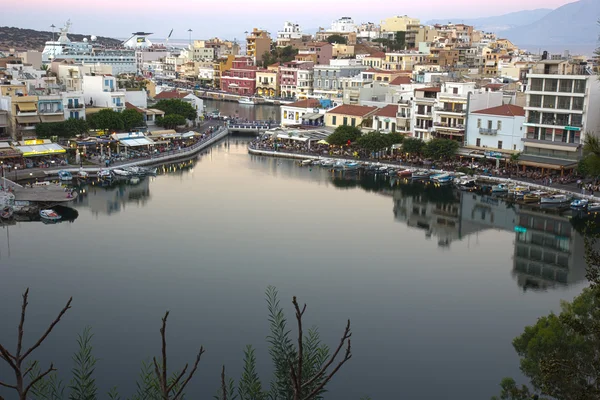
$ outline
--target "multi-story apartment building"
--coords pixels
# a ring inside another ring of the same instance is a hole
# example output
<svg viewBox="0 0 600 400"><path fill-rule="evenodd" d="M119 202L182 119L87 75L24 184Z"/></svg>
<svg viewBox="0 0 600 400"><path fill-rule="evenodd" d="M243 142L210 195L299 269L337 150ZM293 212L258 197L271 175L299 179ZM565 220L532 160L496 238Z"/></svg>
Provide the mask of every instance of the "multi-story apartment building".
<svg viewBox="0 0 600 400"><path fill-rule="evenodd" d="M45 95L38 95L38 114L39 112L41 122L51 123L52 122L61 122L65 120L64 116L64 112L62 96L59 94L49 94Z"/></svg>
<svg viewBox="0 0 600 400"><path fill-rule="evenodd" d="M64 114L64 119L74 118L77 119L85 119L85 104L83 91L71 91L67 92L63 92L61 95L62 101L62 106Z"/></svg>
<svg viewBox="0 0 600 400"><path fill-rule="evenodd" d="M267 69L259 69L256 73L256 94L260 96L269 97L274 97L279 96L279 89L278 68L269 68Z"/></svg>
<svg viewBox="0 0 600 400"><path fill-rule="evenodd" d="M228 70L221 73L220 80L220 88L224 91L245 96L252 95L256 92L256 73L258 69L254 64L254 59L249 56L237 56L232 62L232 67Z"/></svg>
<svg viewBox="0 0 600 400"><path fill-rule="evenodd" d="M316 64L322 64L327 65L333 57L333 47L330 43L326 42L307 42L298 48L298 54L296 58L299 61L312 61Z"/></svg>
<svg viewBox="0 0 600 400"><path fill-rule="evenodd" d="M10 126L9 115L8 110L0 109L0 141L6 141L10 140Z"/></svg>
<svg viewBox="0 0 600 400"><path fill-rule="evenodd" d="M279 67L279 84L281 96L288 98L298 98L307 96L312 88L307 81L311 76L307 71L313 71L314 63L310 62L290 61L292 62L285 63ZM298 85L300 84L304 85L301 87ZM301 70L303 73L299 74Z"/></svg>
<svg viewBox="0 0 600 400"><path fill-rule="evenodd" d="M525 110L521 107L509 104L469 112L468 116L467 129L465 143L467 147L508 154L519 152L523 150L523 143L522 139L524 134Z"/></svg>
<svg viewBox="0 0 600 400"><path fill-rule="evenodd" d="M254 28L248 35L246 38L246 56L253 58L255 63L261 61L264 54L270 52L271 43L271 39L268 32L262 29Z"/></svg>
<svg viewBox="0 0 600 400"><path fill-rule="evenodd" d="M600 131L600 83L595 75L591 75L588 66L561 60L542 60L530 69L526 91L527 99L525 110L527 131L524 140L524 150L519 162L523 166L535 166L564 171L575 167L581 156L581 150L587 134L597 135Z"/></svg>
<svg viewBox="0 0 600 400"><path fill-rule="evenodd" d="M408 26L420 25L420 20L416 18L412 18L405 15L403 16L395 16L381 20L380 24L382 36L386 36L388 33L392 35L399 31L404 32L408 31Z"/></svg>
<svg viewBox="0 0 600 400"><path fill-rule="evenodd" d="M278 47L285 47L291 45L292 41L302 41L303 37L305 36L302 32L301 25L287 21L284 24L283 30L277 32L277 38L276 42Z"/></svg>
<svg viewBox="0 0 600 400"><path fill-rule="evenodd" d="M349 78L357 76L368 68L360 64L354 60L332 60L330 65L318 65L314 67L314 71L313 92L315 96L328 99L333 99L342 97L344 87L342 78Z"/></svg>
<svg viewBox="0 0 600 400"><path fill-rule="evenodd" d="M117 82L115 77L106 75L96 76L87 75L83 77L83 91L85 103L91 107L109 108L121 113L125 108L125 91L117 89Z"/></svg>
<svg viewBox="0 0 600 400"><path fill-rule="evenodd" d="M229 70L233 67L233 62L235 59L235 55L227 55L229 56L222 57L216 60L213 64L213 71L214 69L213 78L213 86L216 88L221 88L221 78L224 73Z"/></svg>
<svg viewBox="0 0 600 400"><path fill-rule="evenodd" d="M385 53L385 58L382 63L381 68L387 70L412 70L414 65L424 64L427 55L416 51L407 51L401 52Z"/></svg>
<svg viewBox="0 0 600 400"><path fill-rule="evenodd" d="M424 140L430 140L433 129L433 122L434 116L433 111L436 104L437 95L442 89L438 87L427 87L423 88L417 88L414 92L414 98L412 104L412 119L411 124L414 137Z"/></svg>

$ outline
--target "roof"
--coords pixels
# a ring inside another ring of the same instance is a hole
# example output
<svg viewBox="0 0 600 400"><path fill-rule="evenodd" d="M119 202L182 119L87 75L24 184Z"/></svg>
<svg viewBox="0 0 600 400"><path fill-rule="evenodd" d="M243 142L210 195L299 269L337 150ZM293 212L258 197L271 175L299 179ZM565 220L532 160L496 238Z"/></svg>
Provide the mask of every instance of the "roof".
<svg viewBox="0 0 600 400"><path fill-rule="evenodd" d="M488 83L490 84L486 84L484 87L492 89L500 89L504 87L506 85L502 83Z"/></svg>
<svg viewBox="0 0 600 400"><path fill-rule="evenodd" d="M169 91L163 91L156 95L155 98L159 100L164 99L183 99L186 95L187 97L188 93L182 92L180 92L176 90L171 90Z"/></svg>
<svg viewBox="0 0 600 400"><path fill-rule="evenodd" d="M423 88L419 88L415 89L415 91L432 92L441 92L441 88L439 87L427 87Z"/></svg>
<svg viewBox="0 0 600 400"><path fill-rule="evenodd" d="M389 85L395 85L410 84L412 81L410 77L402 76L398 76L400 77L397 77L390 82Z"/></svg>
<svg viewBox="0 0 600 400"><path fill-rule="evenodd" d="M397 114L398 110L398 106L396 105L387 105L382 108L378 109L375 114L375 116L377 116L395 118Z"/></svg>
<svg viewBox="0 0 600 400"><path fill-rule="evenodd" d="M366 106L352 105L344 104L327 111L328 114L337 114L355 116L363 117L371 113L377 109L377 107L371 106Z"/></svg>
<svg viewBox="0 0 600 400"><path fill-rule="evenodd" d="M472 112L478 114L494 115L511 117L512 116L525 116L525 111L523 107L518 106L509 104L499 106L485 109Z"/></svg>
<svg viewBox="0 0 600 400"><path fill-rule="evenodd" d="M137 111L142 114L145 113L145 110L142 109L135 106L129 102L125 102L125 108L128 109L132 109Z"/></svg>
<svg viewBox="0 0 600 400"><path fill-rule="evenodd" d="M308 108L315 108L320 106L321 104L319 100L314 98L310 98L308 99L302 100L292 103L285 105L285 107Z"/></svg>
<svg viewBox="0 0 600 400"><path fill-rule="evenodd" d="M385 53L383 52L375 52L370 54L366 57L377 58L385 58Z"/></svg>

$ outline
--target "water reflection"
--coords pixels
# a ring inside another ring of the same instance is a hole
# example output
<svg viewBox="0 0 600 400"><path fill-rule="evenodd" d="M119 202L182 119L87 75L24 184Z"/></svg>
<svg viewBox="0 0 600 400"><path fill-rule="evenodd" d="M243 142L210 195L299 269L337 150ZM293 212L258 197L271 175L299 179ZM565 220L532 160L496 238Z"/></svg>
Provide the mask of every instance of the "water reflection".
<svg viewBox="0 0 600 400"><path fill-rule="evenodd" d="M222 116L234 117L251 120L263 120L261 121L271 120L280 121L280 111L279 106L269 105L264 104L258 105L246 105L233 102L218 101L205 99L204 102L205 110L208 114L215 110L219 110Z"/></svg>

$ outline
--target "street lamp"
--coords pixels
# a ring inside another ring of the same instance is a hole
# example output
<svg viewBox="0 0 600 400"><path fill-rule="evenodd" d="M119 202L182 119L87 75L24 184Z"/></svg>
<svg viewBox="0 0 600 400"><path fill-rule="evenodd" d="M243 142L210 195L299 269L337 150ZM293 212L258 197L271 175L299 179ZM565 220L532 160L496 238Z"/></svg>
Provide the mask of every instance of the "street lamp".
<svg viewBox="0 0 600 400"><path fill-rule="evenodd" d="M15 173L15 183L17 180L17 171L18 167L16 166L14 167Z"/></svg>

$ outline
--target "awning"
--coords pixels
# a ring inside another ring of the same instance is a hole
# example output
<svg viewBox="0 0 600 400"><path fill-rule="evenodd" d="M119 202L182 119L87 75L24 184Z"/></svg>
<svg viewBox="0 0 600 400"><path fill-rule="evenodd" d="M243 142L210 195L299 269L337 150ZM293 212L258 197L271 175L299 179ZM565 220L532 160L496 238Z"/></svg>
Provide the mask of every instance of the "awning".
<svg viewBox="0 0 600 400"><path fill-rule="evenodd" d="M303 120L316 120L324 116L323 114L315 113L306 113L308 114L304 114L302 117Z"/></svg>
<svg viewBox="0 0 600 400"><path fill-rule="evenodd" d="M182 138L191 138L195 136L199 136L200 134L196 132L192 131L190 131L181 135Z"/></svg>
<svg viewBox="0 0 600 400"><path fill-rule="evenodd" d="M524 145L528 147L547 149L554 150L564 151L577 152L579 148L577 147L579 146L571 146L556 144L543 143L524 141Z"/></svg>
<svg viewBox="0 0 600 400"><path fill-rule="evenodd" d="M523 154L519 156L518 164L520 165L531 166L541 168L546 168L559 170L562 169L568 169L576 167L578 163L577 161L573 160L556 159L547 157L542 157Z"/></svg>
<svg viewBox="0 0 600 400"><path fill-rule="evenodd" d="M18 103L16 104L20 112L33 112L37 111L37 108L35 103Z"/></svg>
<svg viewBox="0 0 600 400"><path fill-rule="evenodd" d="M164 115L165 113L164 111L156 109L147 109L147 111L153 113L151 114L160 115Z"/></svg>
<svg viewBox="0 0 600 400"><path fill-rule="evenodd" d="M10 143L4 142L0 142L0 150L5 149L9 149L11 148Z"/></svg>
<svg viewBox="0 0 600 400"><path fill-rule="evenodd" d="M64 120L64 116L62 115L50 115L46 116L42 115L41 118L41 122L63 122Z"/></svg>
<svg viewBox="0 0 600 400"><path fill-rule="evenodd" d="M291 136L284 134L280 134L276 136L278 137L276 138L282 139L286 139L300 141L304 142L310 139L306 137Z"/></svg>
<svg viewBox="0 0 600 400"><path fill-rule="evenodd" d="M148 133L148 136L155 137L161 137L168 134L176 134L176 131L171 129L172 130L162 130L152 131Z"/></svg>
<svg viewBox="0 0 600 400"><path fill-rule="evenodd" d="M16 119L18 123L25 124L35 124L40 123L40 117L38 116L17 116Z"/></svg>
<svg viewBox="0 0 600 400"><path fill-rule="evenodd" d="M142 137L138 138L124 139L120 140L120 144L124 146L131 147L136 147L143 146L152 145L156 144L150 139L145 137Z"/></svg>
<svg viewBox="0 0 600 400"><path fill-rule="evenodd" d="M20 146L14 147L25 157L30 157L48 155L65 153L66 151L63 147L58 144L54 143L37 145L25 146Z"/></svg>

